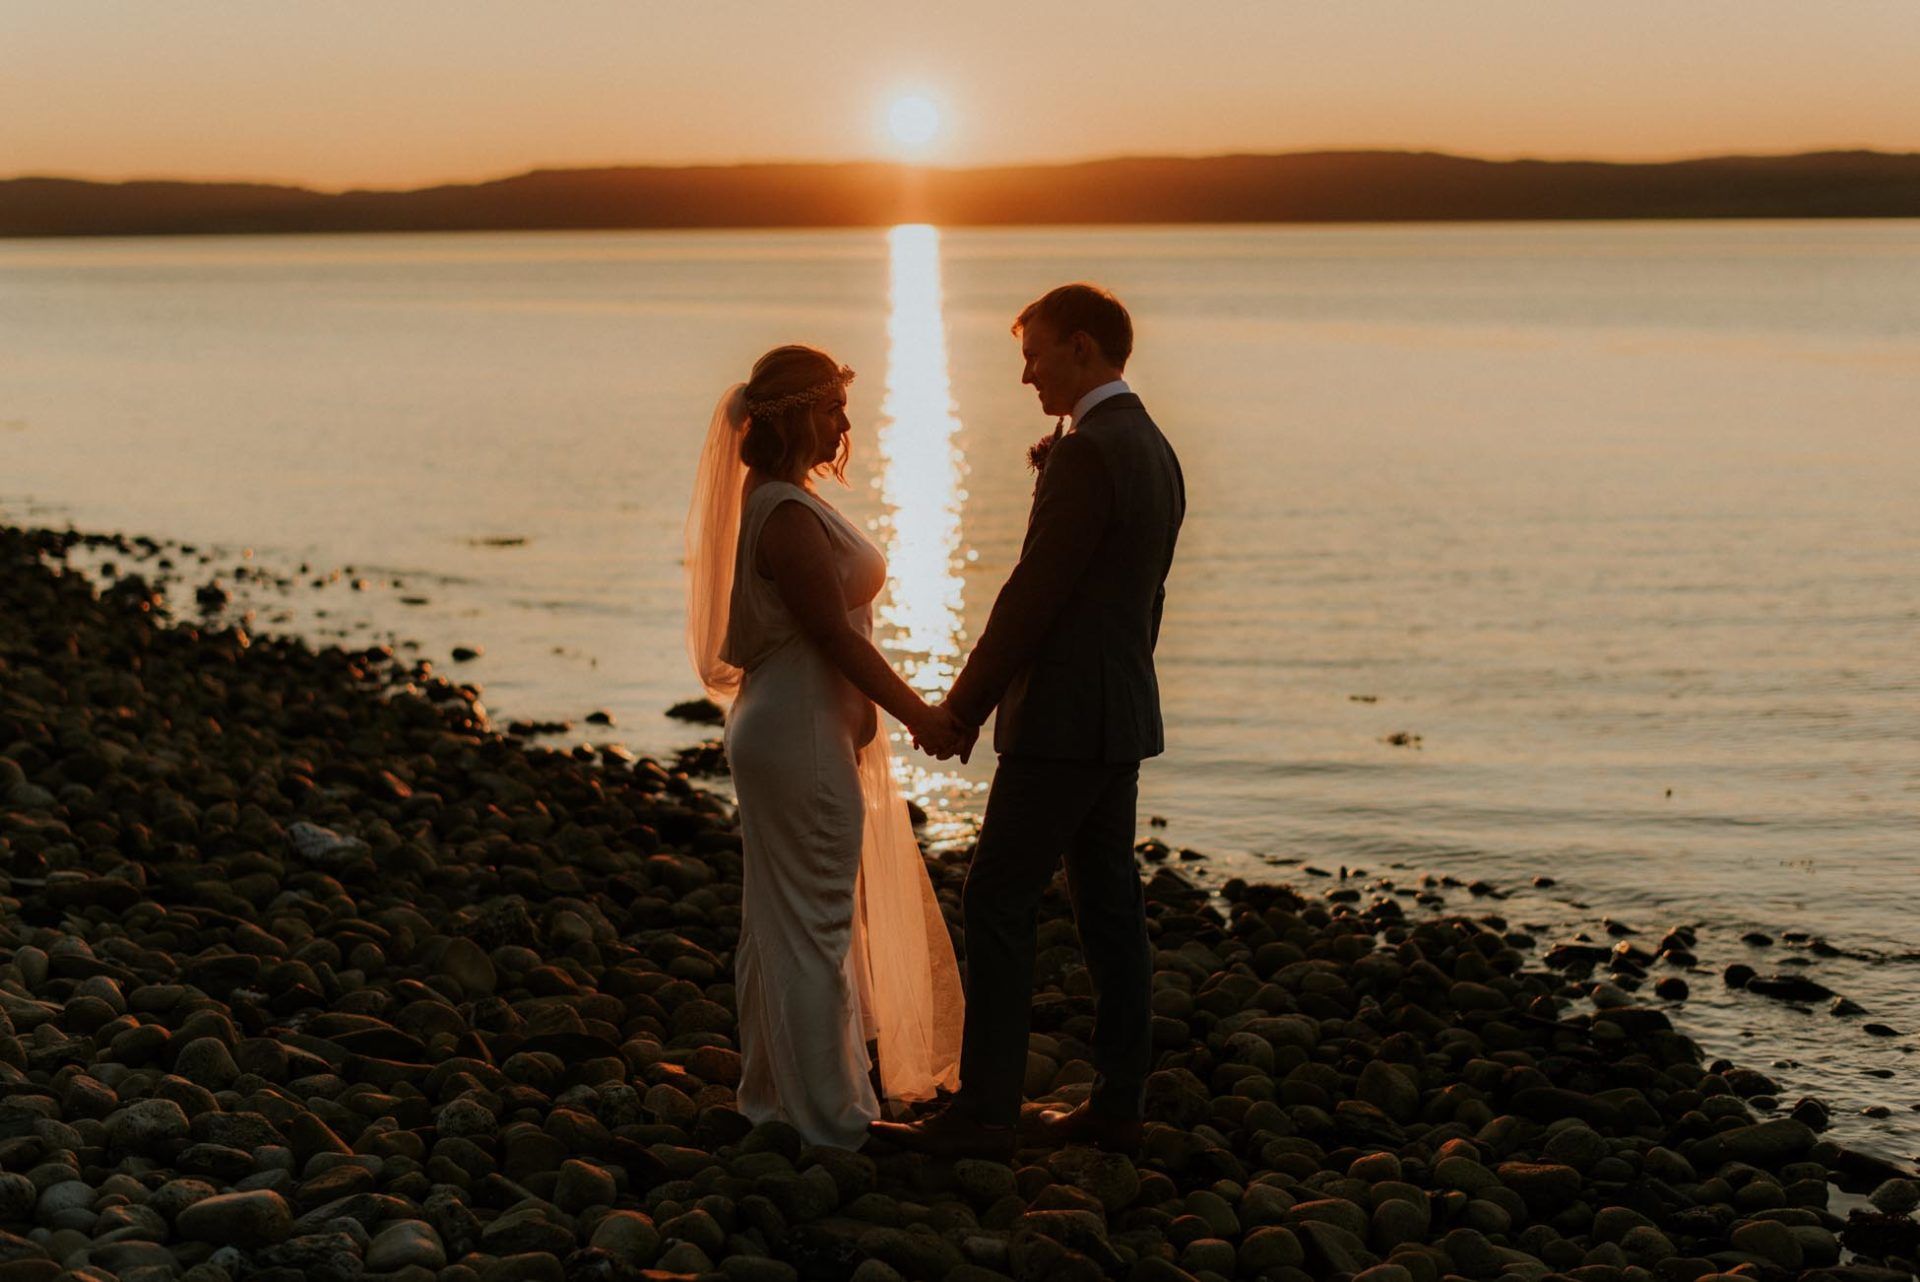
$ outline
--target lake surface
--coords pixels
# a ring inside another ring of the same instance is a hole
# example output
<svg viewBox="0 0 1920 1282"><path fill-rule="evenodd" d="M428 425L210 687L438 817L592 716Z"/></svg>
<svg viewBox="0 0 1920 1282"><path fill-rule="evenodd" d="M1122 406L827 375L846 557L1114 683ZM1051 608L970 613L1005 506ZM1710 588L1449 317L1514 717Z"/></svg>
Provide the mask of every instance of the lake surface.
<svg viewBox="0 0 1920 1282"><path fill-rule="evenodd" d="M258 622L324 635L416 638L439 664L458 643L486 647L458 676L481 683L496 720L616 718L567 735L663 752L700 736L660 714L696 689L681 646L679 543L687 483L714 400L768 345L814 341L855 367L853 487L827 496L874 529L898 571L882 622L892 654L922 689L942 687L1016 554L1032 485L1024 447L1051 426L1020 379L1010 317L1053 283L1094 278L1128 300L1140 335L1129 377L1182 455L1191 498L1160 648L1170 750L1144 772L1141 831L1206 853L1201 878L1318 866L1487 878L1515 898L1457 902L1569 933L1608 915L1648 933L1701 922L1703 963L1683 1025L1712 1047L1830 1100L1841 1135L1894 1155L1920 1146L1920 506L1920 222L450 235L0 242L0 515L170 537L216 551L190 582L241 563L339 576L298 594L257 596ZM1874 1039L1849 1020L1723 990L1716 969L1734 959L1770 972L1796 961L1904 1035ZM953 774L914 759L912 784L950 831L978 806L987 761ZM1858 957L1741 944L1748 931L1807 931Z"/></svg>

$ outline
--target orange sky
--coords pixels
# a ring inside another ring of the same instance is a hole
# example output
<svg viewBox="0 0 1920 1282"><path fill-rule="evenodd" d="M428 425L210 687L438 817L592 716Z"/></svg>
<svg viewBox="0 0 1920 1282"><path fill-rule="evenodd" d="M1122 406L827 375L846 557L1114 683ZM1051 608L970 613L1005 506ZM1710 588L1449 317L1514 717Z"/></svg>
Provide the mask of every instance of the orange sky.
<svg viewBox="0 0 1920 1282"><path fill-rule="evenodd" d="M1352 146L1430 148L1486 155L1644 157L1848 147L1920 151L1920 0L1199 0L1109 0L1101 7L1050 0L838 0L827 4L779 0L556 0L546 4L492 0L11 0L0 7L0 175L246 177L326 186L403 186L511 173L538 166L890 157L881 121L890 98L917 90L944 106L947 128L926 159L964 166L1128 154L1197 154Z"/></svg>

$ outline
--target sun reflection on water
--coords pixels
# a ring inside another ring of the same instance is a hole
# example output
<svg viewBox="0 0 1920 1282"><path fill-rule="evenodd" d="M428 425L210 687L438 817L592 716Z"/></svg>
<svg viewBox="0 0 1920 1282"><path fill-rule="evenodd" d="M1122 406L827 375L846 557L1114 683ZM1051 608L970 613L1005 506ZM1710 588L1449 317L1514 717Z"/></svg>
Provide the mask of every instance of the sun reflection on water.
<svg viewBox="0 0 1920 1282"><path fill-rule="evenodd" d="M960 524L961 459L954 440L960 425L952 398L943 318L938 228L919 224L895 226L890 232L889 360L878 441L882 464L880 480L891 585L879 614L887 634L884 643L909 685L928 698L944 692L954 676L959 655L963 584L957 561Z"/></svg>
<svg viewBox="0 0 1920 1282"><path fill-rule="evenodd" d="M956 674L963 640L964 587L960 536L963 466L956 440L960 424L951 390L943 312L939 229L925 224L906 224L889 231L890 294L888 364L878 440L883 535L890 569L888 590L879 607L881 643L908 684L930 701L943 694ZM932 799L972 787L958 776L908 760L905 782L911 795Z"/></svg>

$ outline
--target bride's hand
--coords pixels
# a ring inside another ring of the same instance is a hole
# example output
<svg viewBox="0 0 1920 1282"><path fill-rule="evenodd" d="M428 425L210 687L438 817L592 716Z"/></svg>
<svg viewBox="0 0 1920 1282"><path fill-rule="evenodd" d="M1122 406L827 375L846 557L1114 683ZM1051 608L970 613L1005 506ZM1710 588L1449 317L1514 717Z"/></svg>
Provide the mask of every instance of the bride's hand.
<svg viewBox="0 0 1920 1282"><path fill-rule="evenodd" d="M966 737L966 729L950 711L943 706L924 708L909 728L916 746L931 756L944 760L958 753Z"/></svg>

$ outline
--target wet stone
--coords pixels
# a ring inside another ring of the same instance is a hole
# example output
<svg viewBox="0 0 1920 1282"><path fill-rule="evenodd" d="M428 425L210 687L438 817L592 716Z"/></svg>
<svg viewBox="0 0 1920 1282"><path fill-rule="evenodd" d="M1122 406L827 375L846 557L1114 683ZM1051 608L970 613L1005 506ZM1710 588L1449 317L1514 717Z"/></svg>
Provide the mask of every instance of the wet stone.
<svg viewBox="0 0 1920 1282"><path fill-rule="evenodd" d="M1872 1190L1868 1197L1872 1205L1883 1213L1891 1215L1907 1215L1920 1207L1920 1180L1896 1178L1885 1181Z"/></svg>

